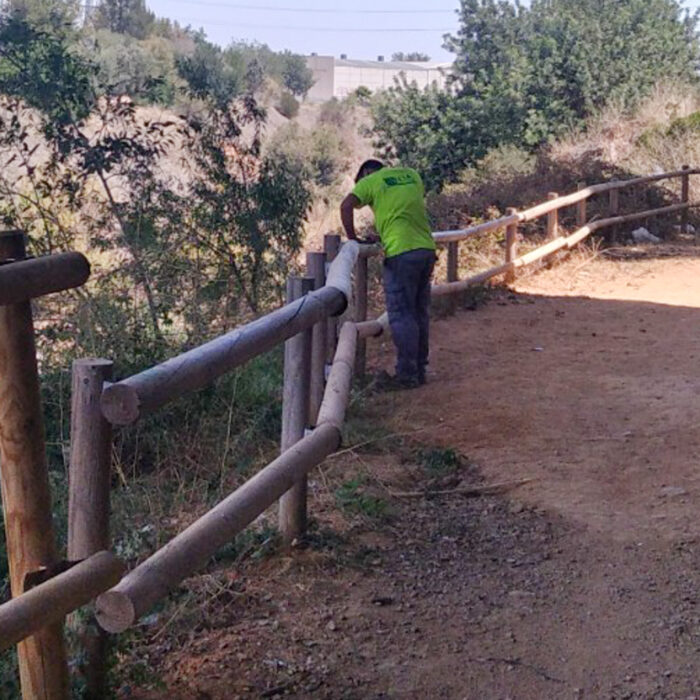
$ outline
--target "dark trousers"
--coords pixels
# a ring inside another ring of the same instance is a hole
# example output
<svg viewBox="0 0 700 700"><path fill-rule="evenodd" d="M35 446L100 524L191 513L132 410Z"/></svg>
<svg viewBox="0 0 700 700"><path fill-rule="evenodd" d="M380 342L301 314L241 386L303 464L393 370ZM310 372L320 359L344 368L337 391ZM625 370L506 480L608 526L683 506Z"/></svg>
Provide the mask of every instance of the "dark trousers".
<svg viewBox="0 0 700 700"><path fill-rule="evenodd" d="M390 325L397 354L396 375L401 379L423 379L428 362L429 348L429 311L431 278L436 258L434 250L419 249L385 259L383 270L383 282Z"/></svg>

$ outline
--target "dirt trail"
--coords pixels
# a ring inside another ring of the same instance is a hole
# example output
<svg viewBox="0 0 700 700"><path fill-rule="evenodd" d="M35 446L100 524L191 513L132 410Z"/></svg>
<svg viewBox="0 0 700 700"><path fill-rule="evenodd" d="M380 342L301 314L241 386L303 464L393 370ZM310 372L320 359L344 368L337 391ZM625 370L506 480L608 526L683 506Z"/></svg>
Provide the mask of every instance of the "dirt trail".
<svg viewBox="0 0 700 700"><path fill-rule="evenodd" d="M154 657L164 670L170 698L292 697L311 698L700 698L699 520L700 484L700 250L657 247L647 253L628 251L622 259L575 260L521 281L513 292L498 293L484 306L435 322L430 384L414 392L383 395L368 402L377 420L389 421L391 431L459 451L470 460L452 480L494 482L529 476L536 481L502 497L469 499L458 496L396 500L390 524L353 529L342 558L321 545L290 558L276 557L248 572L218 630L192 635L177 653L160 650ZM425 476L399 456L371 451L351 454L390 491L425 487ZM316 513L322 523L332 520L335 507L319 498ZM165 693L137 694L131 697L165 697ZM348 469L348 455L334 465Z"/></svg>

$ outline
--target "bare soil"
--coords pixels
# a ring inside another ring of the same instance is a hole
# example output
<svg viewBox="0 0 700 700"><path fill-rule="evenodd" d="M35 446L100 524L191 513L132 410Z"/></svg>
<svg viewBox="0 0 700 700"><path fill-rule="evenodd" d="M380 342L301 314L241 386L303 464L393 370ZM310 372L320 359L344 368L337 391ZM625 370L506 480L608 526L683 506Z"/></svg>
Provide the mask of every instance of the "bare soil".
<svg viewBox="0 0 700 700"><path fill-rule="evenodd" d="M416 391L360 397L351 443L359 443L362 430L372 441L331 459L313 483L315 527L305 546L204 576L189 586L209 586L208 602L184 625L159 623L149 633L145 660L164 679L160 690L123 684L120 697L204 699L280 697L313 698L700 698L700 521L696 515L700 498L700 250L690 246L659 246L608 253L595 259L578 256L489 295L486 303L435 322L430 383ZM469 498L457 494L403 498L396 493L502 482L523 478L534 481L500 496ZM419 445L454 449L462 455L458 466L436 474L421 463ZM359 491L370 500L355 509L338 507L332 494L350 477L361 478ZM375 348L374 364L389 365L390 347Z"/></svg>

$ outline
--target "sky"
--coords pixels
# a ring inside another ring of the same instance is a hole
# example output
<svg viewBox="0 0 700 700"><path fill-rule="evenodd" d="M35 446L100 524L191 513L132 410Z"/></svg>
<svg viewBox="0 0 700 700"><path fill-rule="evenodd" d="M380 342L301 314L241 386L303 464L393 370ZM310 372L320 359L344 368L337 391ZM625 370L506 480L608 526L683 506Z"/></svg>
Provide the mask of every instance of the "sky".
<svg viewBox="0 0 700 700"><path fill-rule="evenodd" d="M274 50L288 49L296 53L338 56L342 53L357 59L376 59L380 54L389 59L394 52L419 51L438 61L451 61L453 56L442 47L444 34L457 31L458 23L456 14L459 0L345 0L341 2L334 0L147 0L148 7L159 16L176 20L182 25L204 30L211 41L224 46L235 40L255 41L267 44ZM691 9L700 8L700 0L685 0L684 5Z"/></svg>
<svg viewBox="0 0 700 700"><path fill-rule="evenodd" d="M159 16L177 20L181 25L203 28L211 41L224 46L235 40L256 41L267 44L274 50L288 49L296 53L340 56L341 52L355 59L375 59L380 55L390 58L393 53L415 51L426 53L434 60L449 61L453 56L442 48L442 35L457 30L456 0L346 0L339 2L333 0L147 0L147 6Z"/></svg>

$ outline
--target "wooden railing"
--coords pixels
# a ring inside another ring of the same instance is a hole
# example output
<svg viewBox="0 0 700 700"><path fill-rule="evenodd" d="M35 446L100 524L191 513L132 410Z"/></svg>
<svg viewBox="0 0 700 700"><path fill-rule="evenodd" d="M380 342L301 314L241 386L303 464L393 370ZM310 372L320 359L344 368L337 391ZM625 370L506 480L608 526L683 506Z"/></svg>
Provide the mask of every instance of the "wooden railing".
<svg viewBox="0 0 700 700"><path fill-rule="evenodd" d="M261 318L145 371L113 383L111 360L78 360L73 367L68 559L83 562L70 569L45 569L30 592L13 580L13 600L0 607L0 650L19 642L24 697L67 697L66 671L59 626L64 616L97 596L96 617L103 629L113 633L125 631L182 580L204 567L213 555L276 501L280 501L279 529L287 542L303 534L306 524L306 475L339 447L354 374L365 373L365 342L388 331L387 314L374 321L366 321L368 288L367 259L381 251L376 247L341 242L338 235L328 235L324 242L324 251L307 254L307 278L289 278L287 304ZM123 565L104 549L109 550L109 496L112 426L129 424L202 387L284 341L285 353L281 455L239 488L122 578ZM447 245L447 282L432 286L435 297L454 294L500 275L512 280L518 269L573 246L600 229L656 215L680 213L682 231L687 229L689 176L700 172L686 167L680 171L590 186L562 198L552 193L548 201L521 212L510 208L507 216L466 229L434 233L436 242ZM13 260L0 267L0 352L35 357L28 309L31 297L84 284L89 268L83 257L72 254L22 262L0 235L0 259ZM56 560L36 553L26 560L24 538L40 541L46 552L52 548L52 533L39 531L48 517L48 483L45 462L33 465L35 482L29 483L6 456L12 453L4 423L0 435L3 463L2 476L10 565L16 574L21 559L24 574ZM471 236L506 229L505 262L462 280L458 279L459 242ZM0 416L22 431L22 420L39 421L37 386L16 385L22 363L9 363L0 379ZM681 203L642 212L619 215L617 191L667 178L682 178ZM517 250L519 224L547 216L545 244L518 257ZM599 194L609 193L609 217L587 223L585 202ZM559 222L559 211L576 205L577 229L564 237ZM33 415L16 411L21 392L34 392ZM18 505L40 514L35 524L14 518ZM102 646L97 645L90 663L101 665ZM354 319L339 323L339 318L352 304ZM37 436L27 436L35 441L22 449L35 455ZM17 313L24 319L24 327L16 323Z"/></svg>

